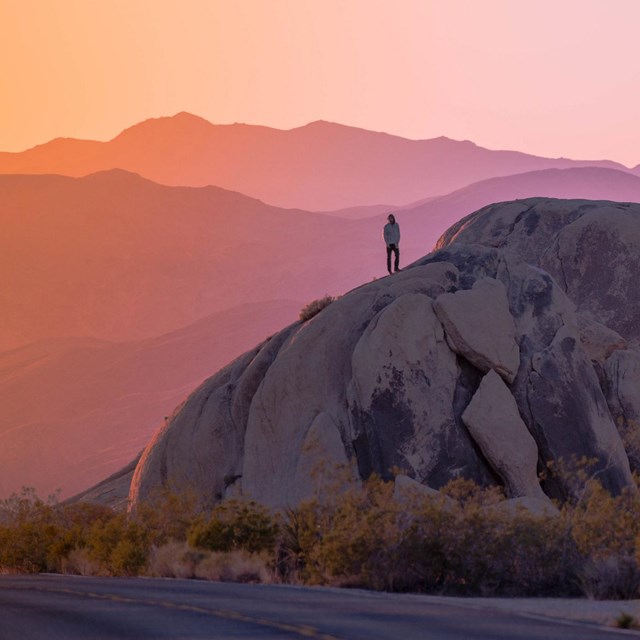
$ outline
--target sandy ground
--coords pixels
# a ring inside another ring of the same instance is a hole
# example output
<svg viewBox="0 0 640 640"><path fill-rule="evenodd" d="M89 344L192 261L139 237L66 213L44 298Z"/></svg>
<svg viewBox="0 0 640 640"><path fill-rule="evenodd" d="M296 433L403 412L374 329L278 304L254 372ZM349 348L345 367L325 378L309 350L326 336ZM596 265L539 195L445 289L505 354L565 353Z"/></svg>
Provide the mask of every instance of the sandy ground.
<svg viewBox="0 0 640 640"><path fill-rule="evenodd" d="M640 600L614 601L598 601L585 599L537 598L466 598L439 596L426 596L427 598L464 607L499 610L512 612L520 615L578 623L589 624L617 628L616 620L623 614L632 616L640 623ZM636 629L630 634L640 636L640 629Z"/></svg>

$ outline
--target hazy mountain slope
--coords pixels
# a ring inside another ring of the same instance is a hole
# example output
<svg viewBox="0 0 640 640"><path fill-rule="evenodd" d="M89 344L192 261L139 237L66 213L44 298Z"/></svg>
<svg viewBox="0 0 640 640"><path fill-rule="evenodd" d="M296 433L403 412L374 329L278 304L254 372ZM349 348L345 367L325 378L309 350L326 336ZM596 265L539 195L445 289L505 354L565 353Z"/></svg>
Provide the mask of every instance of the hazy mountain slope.
<svg viewBox="0 0 640 640"><path fill-rule="evenodd" d="M274 301L244 305L213 315L181 330L160 337L137 342L113 343L75 339L49 340L0 354L0 497L24 486L35 486L42 495L59 488L67 496L86 488L128 463L140 451L163 420L203 379L248 348L297 318L301 303L293 301Z"/></svg>
<svg viewBox="0 0 640 640"><path fill-rule="evenodd" d="M178 188L159 185L123 171L111 171L79 179L56 176L0 176L0 294L4 317L0 330L0 349L7 349L47 337L70 336L123 340L140 339L174 330L209 314L241 304L285 297L302 300L342 291L372 277L373 256L380 253L379 229L371 239L358 231L362 223L307 212L279 210L242 195L216 188Z"/></svg>
<svg viewBox="0 0 640 640"><path fill-rule="evenodd" d="M105 169L122 168L165 184L189 186L215 185L244 193L281 207L297 207L319 211L385 203L401 205L432 196L445 194L482 179L554 167L562 168L595 165L625 170L624 166L608 161L591 162L543 158L517 152L488 150L467 141L456 141L443 137L427 140L414 140L321 121L291 130L282 130L244 124L216 125L191 114L181 113L172 117L151 119L130 127L108 142L58 139L20 153L0 153L0 173L52 173L80 176Z"/></svg>
<svg viewBox="0 0 640 640"><path fill-rule="evenodd" d="M139 339L177 329L211 313L249 302L287 297L305 301L327 293L338 294L385 273L384 246L380 237L386 214L351 221L297 210L281 210L242 195L211 187L203 188L166 187L119 170L77 179L54 176L0 176L0 291L4 316L0 331L0 348L7 349L47 337L70 335L117 340ZM640 177L620 171L596 168L539 171L488 180L398 212L402 233L402 265L416 259L431 249L444 230L470 212L494 202L536 196L640 201Z"/></svg>
<svg viewBox="0 0 640 640"><path fill-rule="evenodd" d="M572 199L612 200L626 202L640 202L640 177L621 171L590 167L563 170L551 169L486 180L469 186L443 197L430 200L423 204L403 209L397 215L402 224L403 241L406 258L417 259L420 251L430 250L445 230L466 215L492 203L532 197L546 197ZM384 216L379 216L379 225L384 224Z"/></svg>

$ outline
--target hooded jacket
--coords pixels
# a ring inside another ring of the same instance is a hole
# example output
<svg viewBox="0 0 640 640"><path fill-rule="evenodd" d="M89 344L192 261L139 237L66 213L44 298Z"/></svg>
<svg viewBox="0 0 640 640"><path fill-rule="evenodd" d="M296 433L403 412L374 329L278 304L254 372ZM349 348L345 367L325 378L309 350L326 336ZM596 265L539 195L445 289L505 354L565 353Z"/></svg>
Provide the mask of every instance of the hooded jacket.
<svg viewBox="0 0 640 640"><path fill-rule="evenodd" d="M397 222L392 223L388 222L384 227L383 235L385 242L388 246L392 244L398 245L400 240L400 228Z"/></svg>

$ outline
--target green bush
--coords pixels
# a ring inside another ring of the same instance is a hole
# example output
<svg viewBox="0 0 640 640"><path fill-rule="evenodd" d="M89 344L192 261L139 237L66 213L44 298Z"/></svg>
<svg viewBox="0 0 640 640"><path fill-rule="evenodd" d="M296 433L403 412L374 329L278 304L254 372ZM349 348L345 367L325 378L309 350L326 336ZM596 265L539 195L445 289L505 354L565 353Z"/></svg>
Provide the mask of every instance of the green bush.
<svg viewBox="0 0 640 640"><path fill-rule="evenodd" d="M250 552L259 552L265 550L273 550L278 530L278 526L274 519L265 508L254 502L245 502L237 500L229 500L217 506L213 511L209 519L195 524L188 533L188 542L194 547L216 551L228 552L234 550L243 549Z"/></svg>
<svg viewBox="0 0 640 640"><path fill-rule="evenodd" d="M87 535L86 544L89 557L99 562L105 573L112 575L137 575L145 565L150 548L150 538L149 531L143 524L124 513L115 514L106 522L99 521L91 525Z"/></svg>
<svg viewBox="0 0 640 640"><path fill-rule="evenodd" d="M198 522L202 519L202 511L200 507L200 501L195 491L188 489L181 491L171 491L165 488L161 488L146 502L137 506L134 517L148 530L152 543L157 546L161 546L173 541L186 541L188 531Z"/></svg>
<svg viewBox="0 0 640 640"><path fill-rule="evenodd" d="M5 500L0 501L0 543L0 566L3 570L27 573L45 571L52 568L52 550L58 546L65 532L57 521L53 506L40 500L32 489L24 489L20 494L15 494Z"/></svg>

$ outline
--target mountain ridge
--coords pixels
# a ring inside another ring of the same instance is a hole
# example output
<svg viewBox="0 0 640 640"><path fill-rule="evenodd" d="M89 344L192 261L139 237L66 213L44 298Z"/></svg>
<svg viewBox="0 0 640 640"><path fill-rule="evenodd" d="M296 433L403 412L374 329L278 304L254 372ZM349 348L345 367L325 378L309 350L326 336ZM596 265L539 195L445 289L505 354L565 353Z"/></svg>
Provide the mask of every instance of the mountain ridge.
<svg viewBox="0 0 640 640"><path fill-rule="evenodd" d="M0 152L0 173L56 173L78 177L101 170L117 167L135 172L156 182L174 186L195 186L214 185L243 193L282 208L300 208L313 211L327 211L388 202L400 206L428 197L440 196L482 179L553 167L601 166L633 173L632 169L610 160L576 160L541 157L514 150L490 150L470 141L458 141L444 136L419 140L322 120L286 130L241 123L218 125L185 111L175 115L152 118L130 126L106 142L61 137L23 152Z"/></svg>

